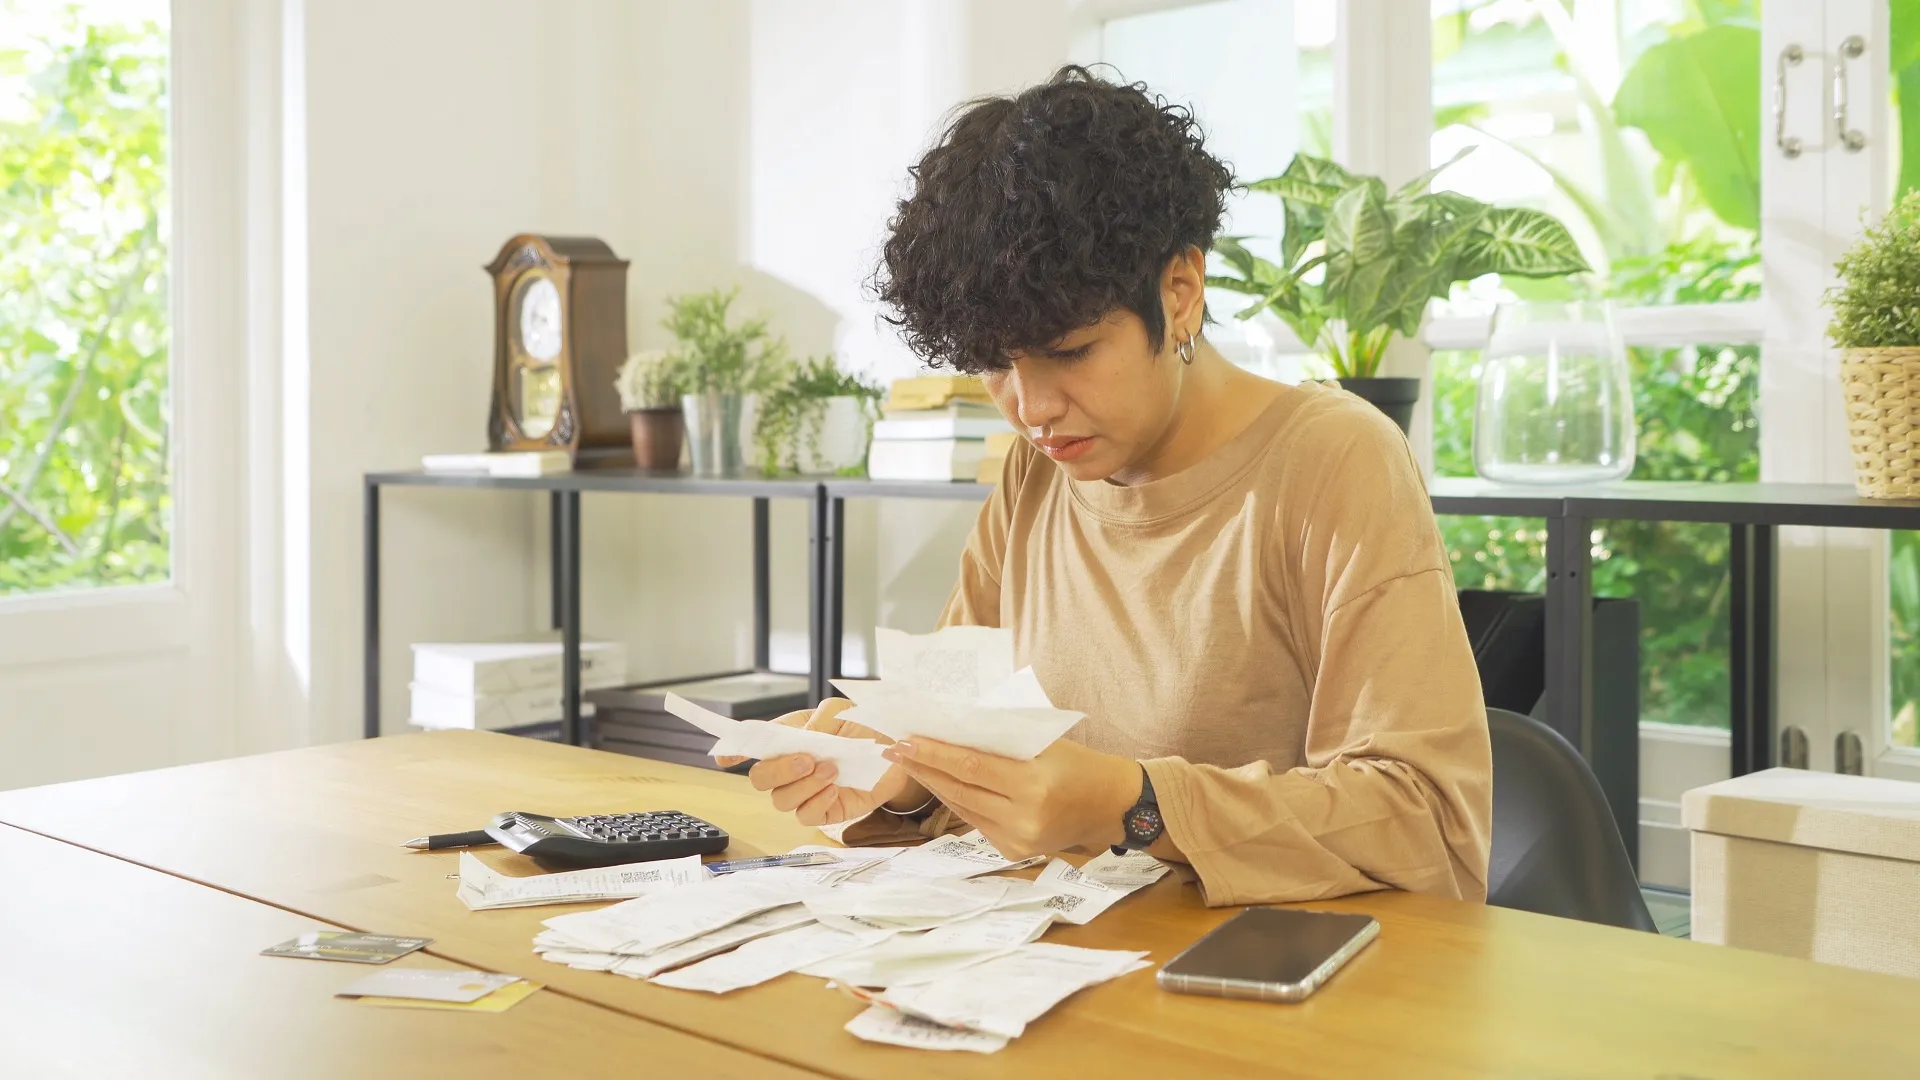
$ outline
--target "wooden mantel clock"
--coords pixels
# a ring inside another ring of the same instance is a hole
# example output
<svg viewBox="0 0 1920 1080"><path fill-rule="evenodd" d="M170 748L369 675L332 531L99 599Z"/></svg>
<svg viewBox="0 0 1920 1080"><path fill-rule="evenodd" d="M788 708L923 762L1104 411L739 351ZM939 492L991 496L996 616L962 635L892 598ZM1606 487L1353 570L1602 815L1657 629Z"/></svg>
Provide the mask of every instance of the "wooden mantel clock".
<svg viewBox="0 0 1920 1080"><path fill-rule="evenodd" d="M509 240L486 270L493 276L496 311L496 349L488 444L495 451L566 450L577 467L626 464L632 461L630 426L621 409L614 380L627 354L626 311L626 262L600 239L522 234Z"/></svg>

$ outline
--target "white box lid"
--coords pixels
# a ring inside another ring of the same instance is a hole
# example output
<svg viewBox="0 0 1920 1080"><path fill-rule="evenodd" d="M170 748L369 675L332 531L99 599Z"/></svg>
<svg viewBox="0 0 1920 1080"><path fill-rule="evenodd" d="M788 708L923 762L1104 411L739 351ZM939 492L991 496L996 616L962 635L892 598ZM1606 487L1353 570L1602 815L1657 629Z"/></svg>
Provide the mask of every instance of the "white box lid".
<svg viewBox="0 0 1920 1080"><path fill-rule="evenodd" d="M1683 824L1690 830L1911 861L1920 862L1920 783L1783 768L1773 768L1686 791L1682 797Z"/></svg>

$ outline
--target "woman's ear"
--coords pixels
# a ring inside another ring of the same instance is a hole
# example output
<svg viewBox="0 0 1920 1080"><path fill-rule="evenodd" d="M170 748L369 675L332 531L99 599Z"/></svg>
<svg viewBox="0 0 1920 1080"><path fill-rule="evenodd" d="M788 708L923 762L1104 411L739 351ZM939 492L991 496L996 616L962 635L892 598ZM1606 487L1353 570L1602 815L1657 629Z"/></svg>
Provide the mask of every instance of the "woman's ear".
<svg viewBox="0 0 1920 1080"><path fill-rule="evenodd" d="M1205 252L1194 246L1173 256L1163 271L1162 292L1166 315L1166 337L1170 347L1201 331L1205 308Z"/></svg>

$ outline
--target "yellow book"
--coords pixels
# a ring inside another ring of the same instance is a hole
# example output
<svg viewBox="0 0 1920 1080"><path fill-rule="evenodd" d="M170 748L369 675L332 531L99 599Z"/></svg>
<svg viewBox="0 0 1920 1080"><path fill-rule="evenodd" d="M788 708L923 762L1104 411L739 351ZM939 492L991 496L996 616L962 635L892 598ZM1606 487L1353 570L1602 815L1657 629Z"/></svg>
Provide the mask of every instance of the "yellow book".
<svg viewBox="0 0 1920 1080"><path fill-rule="evenodd" d="M891 410L937 409L953 401L992 402L983 381L972 375L926 375L895 380L891 385L885 408Z"/></svg>
<svg viewBox="0 0 1920 1080"><path fill-rule="evenodd" d="M1001 477L1006 459L1020 436L1016 433L997 433L986 437L985 442L986 457L981 461L976 474L976 483L997 484Z"/></svg>

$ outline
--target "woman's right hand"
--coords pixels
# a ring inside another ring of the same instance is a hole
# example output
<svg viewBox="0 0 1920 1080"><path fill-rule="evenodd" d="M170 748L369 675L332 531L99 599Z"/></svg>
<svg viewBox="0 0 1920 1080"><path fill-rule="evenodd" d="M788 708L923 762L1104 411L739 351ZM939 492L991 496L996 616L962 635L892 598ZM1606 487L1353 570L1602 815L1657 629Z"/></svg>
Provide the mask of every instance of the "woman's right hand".
<svg viewBox="0 0 1920 1080"><path fill-rule="evenodd" d="M890 767L871 791L842 787L834 783L838 768L832 761L817 761L802 753L759 760L747 775L756 789L770 792L775 809L794 812L799 823L816 826L837 824L863 817L886 803L903 813L927 802L928 792L897 765ZM868 738L887 745L892 740L864 726L839 719L839 714L854 704L846 699L828 698L813 709L792 712L770 722L852 738ZM738 757L716 758L721 767L729 767L746 759Z"/></svg>

